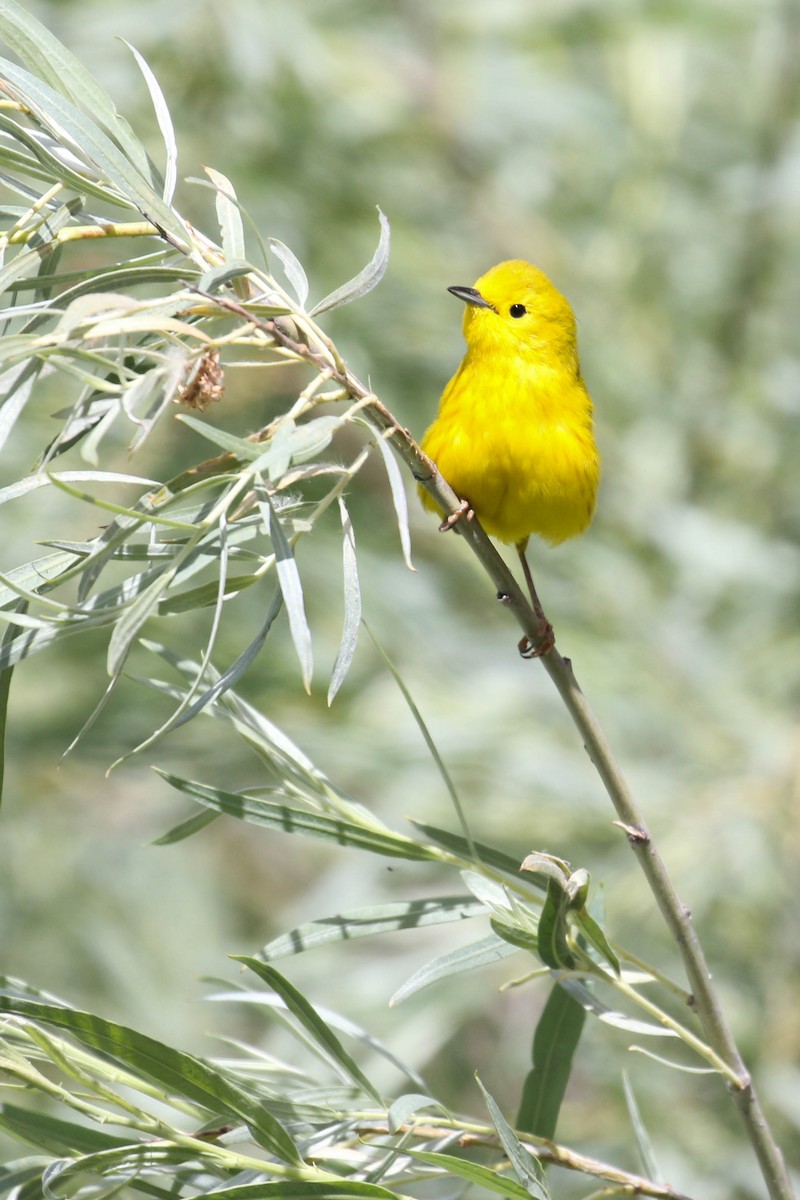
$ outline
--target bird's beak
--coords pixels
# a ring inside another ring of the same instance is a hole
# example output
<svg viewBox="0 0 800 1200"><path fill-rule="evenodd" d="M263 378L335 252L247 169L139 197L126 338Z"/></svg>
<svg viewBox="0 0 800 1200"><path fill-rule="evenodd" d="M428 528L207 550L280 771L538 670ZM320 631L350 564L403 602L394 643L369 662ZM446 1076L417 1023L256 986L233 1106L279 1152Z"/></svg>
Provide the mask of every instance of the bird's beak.
<svg viewBox="0 0 800 1200"><path fill-rule="evenodd" d="M482 308L486 308L494 310L494 306L481 295L474 287L460 286L451 286L446 290L466 303L472 306Z"/></svg>

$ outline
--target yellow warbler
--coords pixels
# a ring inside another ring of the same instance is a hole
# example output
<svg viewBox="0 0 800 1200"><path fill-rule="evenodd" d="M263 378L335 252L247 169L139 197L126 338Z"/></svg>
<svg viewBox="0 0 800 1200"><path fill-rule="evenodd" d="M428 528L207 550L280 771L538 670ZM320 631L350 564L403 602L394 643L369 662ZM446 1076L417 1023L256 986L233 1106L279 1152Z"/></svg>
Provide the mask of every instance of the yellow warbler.
<svg viewBox="0 0 800 1200"><path fill-rule="evenodd" d="M441 398L438 415L422 440L422 448L463 501L462 508L443 523L443 530L474 513L491 536L516 545L535 608L546 629L541 654L553 646L552 633L539 603L524 553L531 533L554 545L585 531L593 516L601 465L593 434L592 403L581 376L573 309L541 270L522 260L510 260L493 267L471 287L452 286L449 291L467 304L463 325L467 352ZM435 501L420 488L424 506L436 511ZM521 652L534 654L523 638Z"/></svg>

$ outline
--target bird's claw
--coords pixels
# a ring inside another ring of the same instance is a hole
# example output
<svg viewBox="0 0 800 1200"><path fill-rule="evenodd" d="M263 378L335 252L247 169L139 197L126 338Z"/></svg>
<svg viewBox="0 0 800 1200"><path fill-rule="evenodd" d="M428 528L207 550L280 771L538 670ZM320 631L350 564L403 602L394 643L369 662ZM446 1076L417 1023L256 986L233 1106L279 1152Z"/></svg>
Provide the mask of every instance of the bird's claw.
<svg viewBox="0 0 800 1200"><path fill-rule="evenodd" d="M474 519L475 514L467 500L462 500L458 508L448 515L442 522L439 527L439 532L445 533L453 528L463 520L470 521Z"/></svg>
<svg viewBox="0 0 800 1200"><path fill-rule="evenodd" d="M542 639L539 645L535 645L527 635L522 638L518 644L518 649L522 658L527 659L532 659L540 657L549 652L555 646L555 639L553 628L547 621L542 634Z"/></svg>

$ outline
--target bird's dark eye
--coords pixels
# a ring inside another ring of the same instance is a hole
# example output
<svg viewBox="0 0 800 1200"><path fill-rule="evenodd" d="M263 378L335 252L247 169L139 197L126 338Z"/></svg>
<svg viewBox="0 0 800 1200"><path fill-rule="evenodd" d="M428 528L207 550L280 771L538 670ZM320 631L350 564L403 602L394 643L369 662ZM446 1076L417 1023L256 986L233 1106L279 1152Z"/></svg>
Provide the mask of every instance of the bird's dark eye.
<svg viewBox="0 0 800 1200"><path fill-rule="evenodd" d="M512 317L516 319L521 318L527 311L525 306L519 303L515 303L510 307L509 312Z"/></svg>

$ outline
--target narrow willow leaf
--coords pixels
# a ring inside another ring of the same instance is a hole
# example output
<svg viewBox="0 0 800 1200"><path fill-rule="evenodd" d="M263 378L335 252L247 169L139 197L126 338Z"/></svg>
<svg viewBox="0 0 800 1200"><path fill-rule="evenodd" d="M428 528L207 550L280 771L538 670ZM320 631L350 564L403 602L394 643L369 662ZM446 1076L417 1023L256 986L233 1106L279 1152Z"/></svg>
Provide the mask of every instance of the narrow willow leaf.
<svg viewBox="0 0 800 1200"><path fill-rule="evenodd" d="M343 498L339 497L339 508L343 531L343 573L344 595L344 619L341 640L332 672L328 691L327 704L331 705L350 668L356 648L361 620L361 599L354 531L350 517Z"/></svg>
<svg viewBox="0 0 800 1200"><path fill-rule="evenodd" d="M454 950L423 965L391 996L389 1003L390 1007L395 1006L420 990L440 980L496 962L517 952L517 947L509 944L494 934L490 934L485 938Z"/></svg>
<svg viewBox="0 0 800 1200"><path fill-rule="evenodd" d="M32 388L44 366L42 361L34 359L22 364L21 368L5 373L0 381L0 385L3 389L0 399L0 451L4 445L31 394Z"/></svg>
<svg viewBox="0 0 800 1200"><path fill-rule="evenodd" d="M94 1128L39 1113L5 1102L0 1105L0 1128L18 1141L25 1142L51 1154L64 1155L87 1154L128 1144L130 1139L109 1134Z"/></svg>
<svg viewBox="0 0 800 1200"><path fill-rule="evenodd" d="M498 1106L479 1078L475 1076L482 1093L492 1122L505 1152L522 1185L534 1200L551 1200L544 1182L544 1172L540 1162L519 1140Z"/></svg>
<svg viewBox="0 0 800 1200"><path fill-rule="evenodd" d="M558 1118L571 1071L574 1057L585 1023L586 1013L582 1006L567 992L556 983L553 988L537 1023L532 1046L532 1068L525 1080L517 1124L519 1128L534 1135L554 1140L556 1133Z"/></svg>
<svg viewBox="0 0 800 1200"><path fill-rule="evenodd" d="M310 694L313 669L311 634L305 612L302 584L294 555L268 492L262 488L258 495L258 503L275 552L277 576L289 620L290 632L301 669L302 679L306 692Z"/></svg>
<svg viewBox="0 0 800 1200"><path fill-rule="evenodd" d="M212 443L220 447L245 462L255 461L265 452L262 444L238 437L186 413L178 413L177 419L191 428Z"/></svg>
<svg viewBox="0 0 800 1200"><path fill-rule="evenodd" d="M601 957L612 969L618 977L621 973L621 969L619 961L610 944L604 932L598 923L585 909L574 915L578 925L586 940L598 951Z"/></svg>
<svg viewBox="0 0 800 1200"><path fill-rule="evenodd" d="M657 1166L651 1140L643 1121L641 1114L627 1071L623 1070L622 1077L625 1099L635 1138L643 1172L647 1177L655 1182L663 1182L663 1176Z"/></svg>
<svg viewBox="0 0 800 1200"><path fill-rule="evenodd" d="M73 219L74 214L82 208L82 198L76 198L59 207L46 218L38 227L36 233L31 236L26 247L17 253L0 272L0 293L6 291L11 283L23 276L35 275L42 261L43 254L57 233Z"/></svg>
<svg viewBox="0 0 800 1200"><path fill-rule="evenodd" d="M94 116L124 151L143 176L149 178L149 166L145 150L132 133L127 121L120 117L110 97L85 67L25 8L14 0L0 0L0 35L33 74L37 75L57 91Z"/></svg>
<svg viewBox="0 0 800 1200"><path fill-rule="evenodd" d="M415 571L411 558L411 542L408 512L408 505L404 480L397 462L389 446L383 437L377 436L373 441L381 455L389 484L393 504L395 512L402 554L408 570Z"/></svg>
<svg viewBox="0 0 800 1200"><path fill-rule="evenodd" d="M538 929L538 952L543 962L552 969L569 968L574 967L574 957L570 951L567 936L568 929L567 916L569 909L569 901L562 884L549 877L546 897L539 920Z"/></svg>
<svg viewBox="0 0 800 1200"><path fill-rule="evenodd" d="M349 942L358 938L468 919L485 914L485 909L481 903L467 896L454 896L402 902L347 911L301 925L266 944L259 953L259 958L269 961L296 954L334 942L344 941Z"/></svg>
<svg viewBox="0 0 800 1200"><path fill-rule="evenodd" d="M134 56L147 85L165 147L166 157L162 198L167 205L172 204L177 178L177 143L169 109L158 81L145 59L135 47L122 38L123 42Z"/></svg>
<svg viewBox="0 0 800 1200"><path fill-rule="evenodd" d="M493 868L509 875L517 882L519 875L519 861L484 843L476 842L471 847L462 836L423 822L412 820L411 824L433 842L448 851L465 859L475 859L471 851L474 847L480 861ZM545 890L545 883L534 878L530 882L535 886Z"/></svg>
<svg viewBox="0 0 800 1200"><path fill-rule="evenodd" d="M13 670L12 665L0 671L0 804L2 800L4 784L6 752L6 730L8 701ZM0 642L0 653L5 648L6 644L13 639L13 626L9 625L3 632ZM20 611L26 608L26 601L20 600L14 603L14 607Z"/></svg>
<svg viewBox="0 0 800 1200"><path fill-rule="evenodd" d="M155 613L173 577L172 569L160 573L154 581L146 587L117 621L110 639L107 657L107 672L113 679L118 676L127 658L133 643L142 627L150 616Z"/></svg>
<svg viewBox="0 0 800 1200"><path fill-rule="evenodd" d="M390 230L389 223L382 211L378 209L380 228L379 242L373 257L367 265L358 275L329 294L312 309L310 315L314 316L359 299L373 289L381 280L388 264L390 244Z"/></svg>
<svg viewBox="0 0 800 1200"><path fill-rule="evenodd" d="M294 292L300 308L304 310L307 302L309 291L309 283L305 272L299 260L290 249L290 248L276 238L270 237L268 243L270 249L280 261L283 267L286 277Z"/></svg>
<svg viewBox="0 0 800 1200"><path fill-rule="evenodd" d="M157 838L151 843L156 846L172 845L194 835L219 819L221 814L211 811L205 811L197 814L179 823Z"/></svg>
<svg viewBox="0 0 800 1200"><path fill-rule="evenodd" d="M182 221L160 197L117 145L74 105L49 86L8 60L0 59L0 70L12 94L29 108L37 119L57 136L66 135L72 146L87 157L100 173L107 179L161 232L170 236L179 249L185 250L189 241Z"/></svg>
<svg viewBox="0 0 800 1200"><path fill-rule="evenodd" d="M628 1032L647 1036L672 1038L680 1036L676 1031L660 1024L630 1017L625 1014L610 1008L601 1001L579 980L572 978L562 978L559 985L574 997L587 1013L595 1016L605 1023Z"/></svg>
<svg viewBox="0 0 800 1200"><path fill-rule="evenodd" d="M287 833L296 833L328 840L337 844L367 850L377 854L415 861L436 861L437 855L430 848L397 834L383 833L335 818L315 814L253 795L233 793L169 774L156 768L159 774L172 786L208 808L257 825Z"/></svg>
<svg viewBox="0 0 800 1200"><path fill-rule="evenodd" d="M300 1166L301 1160L297 1149L287 1133L269 1112L258 1096L249 1092L204 1060L172 1048L132 1029L83 1011L4 996L0 996L0 1010L34 1022L54 1026L67 1032L85 1046L162 1086L168 1093L200 1104L212 1114L227 1112L238 1117L250 1127L256 1140L284 1162Z"/></svg>
<svg viewBox="0 0 800 1200"><path fill-rule="evenodd" d="M529 1192L514 1180L497 1170L471 1161L443 1153L424 1151L407 1148L403 1151L415 1160L440 1169L445 1178L452 1175L465 1179L481 1188L509 1197L509 1200L529 1200Z"/></svg>
<svg viewBox="0 0 800 1200"><path fill-rule="evenodd" d="M224 255L228 266L236 262L246 260L246 251L243 224L234 187L230 180L222 172L207 166L203 168L214 186L216 197L216 210Z"/></svg>
<svg viewBox="0 0 800 1200"><path fill-rule="evenodd" d="M142 477L116 472L89 470L59 472L57 476L51 473L28 476L0 490L0 504L20 497L40 487L60 482L128 483L147 487L159 486L158 481Z"/></svg>
<svg viewBox="0 0 800 1200"><path fill-rule="evenodd" d="M345 1049L340 1041L304 996L283 976L273 967L251 956L232 955L233 960L240 962L252 971L282 999L290 1013L296 1018L311 1037L360 1089L382 1107L383 1103L377 1091Z"/></svg>
<svg viewBox="0 0 800 1200"><path fill-rule="evenodd" d="M269 1200L273 1197L277 1200L326 1200L337 1197L371 1200L398 1200L398 1193L377 1185L351 1180L328 1179L323 1181L299 1179L272 1181L230 1186L202 1192L203 1200Z"/></svg>
<svg viewBox="0 0 800 1200"><path fill-rule="evenodd" d="M421 1111L437 1110L449 1116L449 1112L441 1102L427 1095L418 1093L409 1093L399 1097L391 1105L387 1114L389 1127L392 1132L396 1132L404 1125L410 1122L411 1118Z"/></svg>

